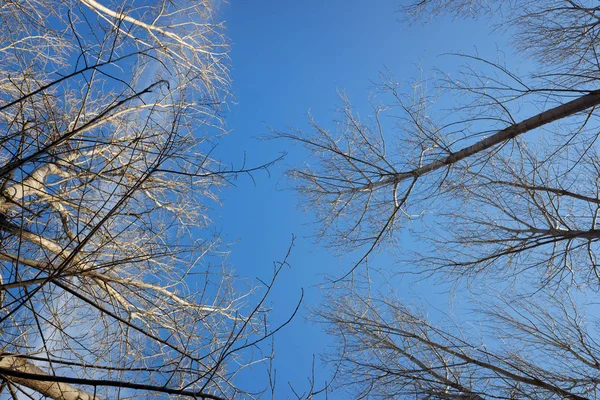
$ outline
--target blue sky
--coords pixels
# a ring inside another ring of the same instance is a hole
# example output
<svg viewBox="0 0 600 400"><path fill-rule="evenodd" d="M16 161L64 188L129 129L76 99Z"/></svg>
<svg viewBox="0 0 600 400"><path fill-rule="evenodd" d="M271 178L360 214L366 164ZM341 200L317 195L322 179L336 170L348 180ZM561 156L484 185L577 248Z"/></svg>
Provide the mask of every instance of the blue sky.
<svg viewBox="0 0 600 400"><path fill-rule="evenodd" d="M324 281L324 275L341 276L352 264L353 256L338 257L309 238L315 228L310 225L311 215L297 208L298 201L282 173L289 167L302 162L305 155L281 141L260 141L260 137L267 135L270 127L279 130L290 128L307 129L308 111L325 126L329 125L338 104L337 91L344 90L360 112L368 113L367 100L380 73L387 69L401 82L408 84L423 71L428 77L435 68L451 72L461 61L441 53L460 52L495 57L499 48L506 49L501 36L494 34L486 21L456 20L448 17L426 24L409 25L400 21L401 0L362 1L354 0L307 1L239 0L223 6L223 15L231 42L231 63L232 91L236 100L227 115L227 123L231 133L219 145L215 153L217 157L235 166L241 165L245 158L247 166L264 163L278 157L284 151L290 154L269 170L270 174L259 172L251 179L242 177L222 193L223 206L215 209L215 222L226 242L235 242L229 260L240 276L267 279L273 270L272 262L283 257L294 234L297 238L290 260L291 267L282 272L269 304L273 307L273 325L284 321L293 310L304 288L304 304L299 314L275 339L277 382L276 398L292 398L289 382L300 392L307 389L313 355L317 356L316 369L317 386L330 377L317 358L330 344L320 326L307 322L306 307L317 307L320 299L318 285ZM256 383L265 369L260 367L243 377L242 387ZM393 258L382 253L373 262L393 270ZM410 287L428 298L431 290L444 291L422 284ZM408 236L402 240L405 246L415 245ZM400 294L409 293L406 287L398 287ZM436 307L444 304L431 299Z"/></svg>

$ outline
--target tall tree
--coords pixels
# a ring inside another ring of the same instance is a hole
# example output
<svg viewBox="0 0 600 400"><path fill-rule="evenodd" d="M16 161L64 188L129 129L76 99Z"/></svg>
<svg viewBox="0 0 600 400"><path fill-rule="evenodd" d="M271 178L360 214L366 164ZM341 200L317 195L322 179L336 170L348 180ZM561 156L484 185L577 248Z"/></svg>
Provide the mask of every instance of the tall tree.
<svg viewBox="0 0 600 400"><path fill-rule="evenodd" d="M232 173L210 158L214 138L223 132L219 109L228 91L227 48L221 24L213 20L213 1L162 1L28 0L0 2L0 124L3 134L0 143L0 322L0 392L13 398L101 399L155 395L214 399L232 397L238 392L232 377L255 357L247 350L265 335L263 323L257 331L260 303L251 307L233 288L234 276L219 262L220 241L211 232L206 210L217 197L217 190Z"/></svg>
<svg viewBox="0 0 600 400"><path fill-rule="evenodd" d="M314 122L310 132L286 132L276 134L304 144L315 155L308 167L291 172L309 208L317 212L321 236L330 244L345 250L361 249L363 255L336 283L341 286L319 312L339 341L339 350L331 359L339 365L341 384L363 397L488 398L597 398L599 338L593 328L599 322L595 316L585 314L585 303L595 301L600 281L596 259L600 232L596 224L599 208L598 119L600 63L598 59L600 8L592 1L555 0L506 2L423 0L406 9L411 16L431 17L438 14L490 18L511 35L517 50L537 61L535 75L521 76L502 63L463 55L468 65L460 76L444 79L437 88L426 92L425 85L414 84L410 94L391 78L384 78L380 87L392 100L384 107L374 107L370 121L362 119L344 98L339 124L330 130ZM479 292L481 328L471 321L437 321L392 295L360 290L354 281L347 281L377 249L393 245L401 249L407 231L420 236L419 250L407 259L410 270L424 272L451 282L467 277L476 289L495 281L503 290L504 301L494 300L489 289ZM454 105L446 116L433 100L450 96ZM389 109L399 111L392 126L380 115Z"/></svg>

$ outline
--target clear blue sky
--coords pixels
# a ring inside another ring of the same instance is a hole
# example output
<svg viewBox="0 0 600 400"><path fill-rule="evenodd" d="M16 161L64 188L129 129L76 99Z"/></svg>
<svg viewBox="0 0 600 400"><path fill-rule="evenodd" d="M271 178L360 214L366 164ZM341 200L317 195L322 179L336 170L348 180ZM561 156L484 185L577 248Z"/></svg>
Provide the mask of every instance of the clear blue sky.
<svg viewBox="0 0 600 400"><path fill-rule="evenodd" d="M272 262L283 257L293 233L297 238L290 261L291 267L282 273L269 303L273 308L273 324L284 321L293 310L303 288L305 292L305 307L314 307L319 305L319 291L316 286L323 281L323 274L341 275L351 266L352 258L336 258L330 251L315 244L308 238L314 230L309 224L311 216L297 209L297 200L281 173L288 167L302 161L303 155L280 141L259 141L258 137L266 135L270 129L306 128L308 111L327 127L338 104L336 90L344 89L358 109L367 113L366 101L379 72L387 68L401 81L409 81L419 75L419 66L426 72L433 69L452 70L458 61L450 57L439 57L441 53L455 52L476 53L495 57L498 48L503 48L502 38L493 34L485 21L439 19L432 23L408 25L399 21L401 0L360 1L356 0L302 1L280 0L239 0L223 6L223 15L231 42L232 90L238 104L232 104L226 120L231 133L220 145L215 155L239 166L246 155L246 165L256 165L275 158L284 151L291 153L287 158L270 169L270 176L262 172L254 174L255 181L241 177L235 187L222 191L223 206L215 210L215 222L226 242L235 242L229 260L240 276L268 278L272 270ZM306 390L313 354L317 357L316 372L317 386L329 377L317 359L329 343L319 326L307 322L304 308L276 338L277 399L293 398L288 381L300 392ZM241 387L263 379L264 368L259 367L251 374L244 375ZM393 269L391 258L383 254L376 261ZM340 398L341 394L335 394L329 398ZM410 238L403 243L411 246ZM415 290L429 290L424 286Z"/></svg>

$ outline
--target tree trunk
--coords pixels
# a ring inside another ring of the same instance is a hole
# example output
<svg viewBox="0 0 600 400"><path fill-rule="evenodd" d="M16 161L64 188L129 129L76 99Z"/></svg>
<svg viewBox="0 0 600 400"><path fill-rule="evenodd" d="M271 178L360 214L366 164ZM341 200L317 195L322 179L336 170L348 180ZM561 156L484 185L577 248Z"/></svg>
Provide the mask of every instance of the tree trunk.
<svg viewBox="0 0 600 400"><path fill-rule="evenodd" d="M49 398L57 400L100 400L100 398L84 391L76 388L66 383L26 378L6 373L6 378L12 382L26 387ZM19 373L50 376L33 364L22 358L8 355L5 355L0 358L0 376L4 370L10 370Z"/></svg>

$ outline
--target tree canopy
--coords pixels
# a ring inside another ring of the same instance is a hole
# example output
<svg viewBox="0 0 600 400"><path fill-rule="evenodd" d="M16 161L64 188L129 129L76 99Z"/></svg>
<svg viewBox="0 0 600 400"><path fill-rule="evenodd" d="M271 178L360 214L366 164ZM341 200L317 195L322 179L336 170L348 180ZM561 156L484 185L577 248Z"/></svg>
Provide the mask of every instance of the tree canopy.
<svg viewBox="0 0 600 400"><path fill-rule="evenodd" d="M30 1L0 3L0 125L4 133L0 141L0 272L2 293L0 374L3 382L0 389L14 398L101 399L154 395L190 398L230 398L239 393L232 376L256 359L251 348L269 333L264 326L262 300L250 305L233 287L236 281L226 265L209 260L222 250L218 236L211 232L207 209L217 198L218 191L236 172L210 158L213 140L225 131L220 111L229 91L227 45L220 22L214 21L211 1Z"/></svg>
<svg viewBox="0 0 600 400"><path fill-rule="evenodd" d="M295 391L296 382L287 383L295 397L346 396L353 398L504 399L589 399L598 397L600 354L597 311L600 190L599 132L600 78L600 7L590 0L490 1L477 0L422 0L402 5L402 24L434 23L439 18L484 19L495 32L509 36L525 72L501 57L490 59L474 52L451 55L464 64L459 71L436 71L436 79L404 80L382 73L369 109L363 110L342 94L334 124L310 121L307 129L274 129L270 137L286 152L295 143L305 147L304 165L293 166L288 176L308 214L315 217L316 240L352 260L323 284L324 300L312 313L334 343L323 357L333 375L321 386L308 370L308 391ZM233 179L273 165L234 167L214 156L216 145L227 131L225 112L232 96L228 39L217 1L26 0L0 2L0 199L0 397L5 398L99 399L156 397L213 399L278 397L273 338L282 325L271 326L266 300L293 249L280 249L285 256L257 288L238 278L223 256L227 248L208 212ZM453 288L458 306L427 307L427 292L418 300L395 285L414 276ZM258 391L241 384L239 377L256 365L267 371ZM398 261L374 268L382 253L392 253ZM261 236L261 226L254 226L253 235Z"/></svg>
<svg viewBox="0 0 600 400"><path fill-rule="evenodd" d="M328 360L338 368L337 383L358 398L433 398L437 399L530 398L596 398L598 394L598 316L588 308L596 302L600 278L596 259L598 248L598 116L600 63L597 56L599 7L588 1L420 1L405 9L409 18L435 19L440 14L452 14L457 18L488 18L509 35L520 54L537 61L535 71L522 76L500 60L488 60L476 55L459 55L467 64L459 75L446 75L434 85L413 84L409 93L393 77L385 76L378 87L387 102L373 107L370 118L362 118L345 97L334 130L315 122L309 131L276 132L275 136L301 143L314 155L306 167L290 171L308 208L317 212L320 239L343 252L359 250L357 261L335 279L325 306L316 312L339 344ZM469 290L476 303L475 314L435 317L389 285L389 293L371 289L367 263L379 250L388 248L400 253L404 262L388 267L396 273L415 273ZM420 236L418 250L403 253L403 238L410 234ZM395 125L382 123L384 112L394 113ZM436 107L436 101L451 104L449 112Z"/></svg>

